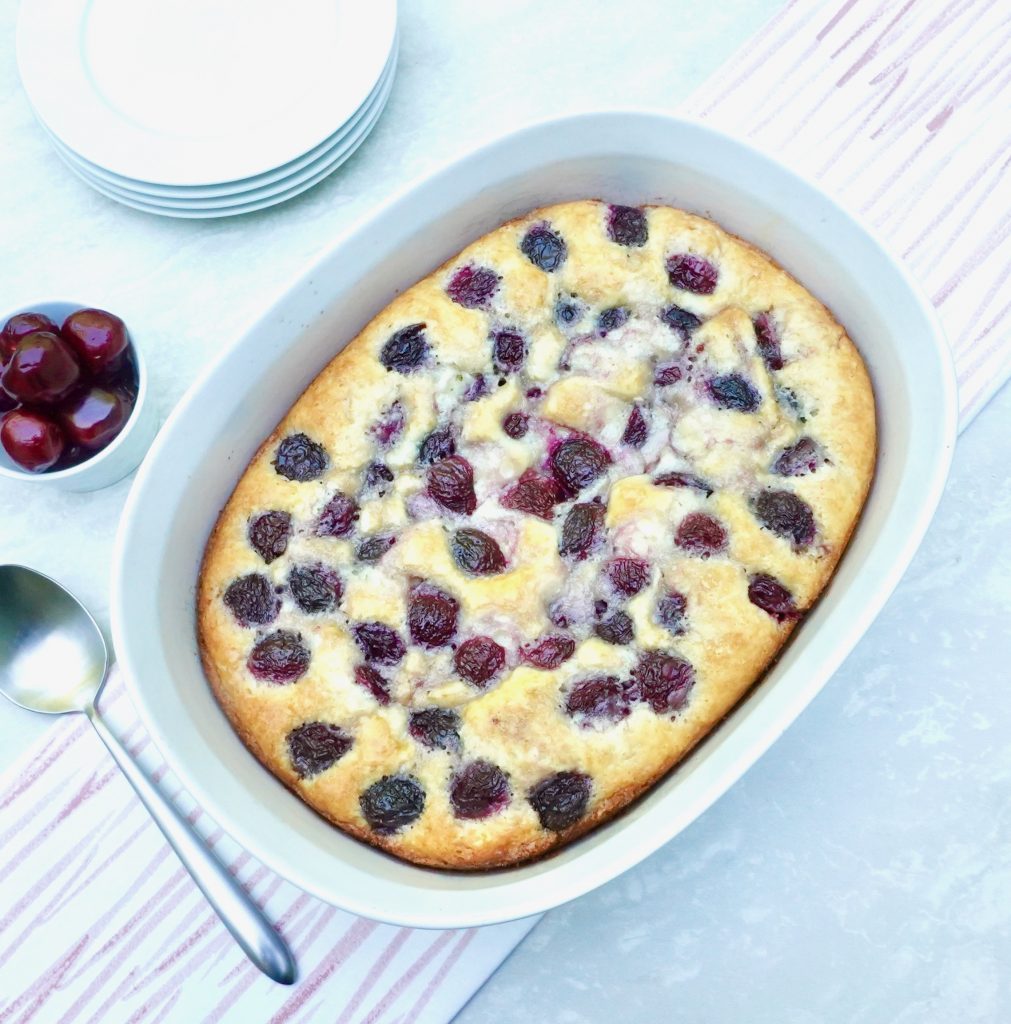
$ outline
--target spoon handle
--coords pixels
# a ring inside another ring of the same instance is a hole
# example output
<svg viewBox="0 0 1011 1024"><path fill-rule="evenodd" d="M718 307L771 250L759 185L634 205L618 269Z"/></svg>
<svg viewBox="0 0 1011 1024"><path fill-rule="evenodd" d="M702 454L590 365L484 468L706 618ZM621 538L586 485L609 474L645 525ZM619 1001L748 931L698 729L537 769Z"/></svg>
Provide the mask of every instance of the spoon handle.
<svg viewBox="0 0 1011 1024"><path fill-rule="evenodd" d="M209 850L174 806L149 779L125 749L94 708L87 711L91 723L171 846L223 923L255 966L273 980L282 984L293 984L297 975L297 967L288 948L244 890Z"/></svg>

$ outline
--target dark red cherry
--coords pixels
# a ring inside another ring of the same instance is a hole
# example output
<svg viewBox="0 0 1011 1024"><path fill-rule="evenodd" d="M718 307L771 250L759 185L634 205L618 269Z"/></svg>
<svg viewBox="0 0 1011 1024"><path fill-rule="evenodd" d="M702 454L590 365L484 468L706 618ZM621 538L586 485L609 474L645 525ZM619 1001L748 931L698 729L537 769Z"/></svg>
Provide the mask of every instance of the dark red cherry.
<svg viewBox="0 0 1011 1024"><path fill-rule="evenodd" d="M753 323L758 351L769 370L776 371L782 369L784 362L781 351L781 343L778 331L770 313L764 312L756 316Z"/></svg>
<svg viewBox="0 0 1011 1024"><path fill-rule="evenodd" d="M659 652L645 652L632 673L638 699L647 704L658 714L673 713L680 709L687 701L695 680L694 670L690 663L679 657Z"/></svg>
<svg viewBox="0 0 1011 1024"><path fill-rule="evenodd" d="M687 631L686 620L687 598L679 592L672 589L658 599L655 610L655 617L657 622L675 636L683 635Z"/></svg>
<svg viewBox="0 0 1011 1024"><path fill-rule="evenodd" d="M629 310L624 307L613 307L603 310L597 319L597 333L602 337L613 331L617 330L626 324L630 315Z"/></svg>
<svg viewBox="0 0 1011 1024"><path fill-rule="evenodd" d="M27 312L15 315L8 319L0 331L0 364L6 363L13 354L20 340L27 335L40 331L59 334L59 326L43 313Z"/></svg>
<svg viewBox="0 0 1011 1024"><path fill-rule="evenodd" d="M387 680L373 667L369 665L357 665L354 670L354 677L357 684L371 694L378 703L383 706L389 705L391 699Z"/></svg>
<svg viewBox="0 0 1011 1024"><path fill-rule="evenodd" d="M469 820L485 818L504 809L512 797L507 775L497 766L487 761L479 760L471 762L454 775L450 784L450 801L456 817Z"/></svg>
<svg viewBox="0 0 1011 1024"><path fill-rule="evenodd" d="M708 497L713 493L713 487L703 479L693 474L679 471L672 471L659 474L653 478L653 483L659 486L672 487L682 487L697 490L703 493Z"/></svg>
<svg viewBox="0 0 1011 1024"><path fill-rule="evenodd" d="M639 247L644 246L648 238L648 224L645 212L639 208L616 205L609 206L607 217L607 232L610 239L619 244L630 247Z"/></svg>
<svg viewBox="0 0 1011 1024"><path fill-rule="evenodd" d="M357 559L362 562L378 562L396 542L396 537L387 535L377 535L363 539L358 546L356 553Z"/></svg>
<svg viewBox="0 0 1011 1024"><path fill-rule="evenodd" d="M376 439L378 446L385 449L392 447L399 439L404 429L406 421L406 414L403 406L399 401L395 401L381 413L379 418L370 429L370 433Z"/></svg>
<svg viewBox="0 0 1011 1024"><path fill-rule="evenodd" d="M479 530L464 527L454 533L450 545L454 559L461 570L474 575L488 575L502 572L506 567L506 560L498 544L493 538Z"/></svg>
<svg viewBox="0 0 1011 1024"><path fill-rule="evenodd" d="M683 376L683 372L680 365L676 364L667 364L655 367L653 382L656 387L666 387L671 386L679 382Z"/></svg>
<svg viewBox="0 0 1011 1024"><path fill-rule="evenodd" d="M704 513L691 513L683 519L676 532L675 541L678 546L690 554L705 558L723 552L727 545L727 534L725 528L717 519Z"/></svg>
<svg viewBox="0 0 1011 1024"><path fill-rule="evenodd" d="M551 468L560 485L567 494L574 496L597 480L605 471L611 460L605 449L588 437L571 437L560 443L551 454L550 459Z"/></svg>
<svg viewBox="0 0 1011 1024"><path fill-rule="evenodd" d="M448 426L435 429L425 437L420 446L418 460L421 465L431 465L455 454L456 450L456 445L452 430Z"/></svg>
<svg viewBox="0 0 1011 1024"><path fill-rule="evenodd" d="M783 490L772 490L761 492L752 504L755 514L761 524L779 536L792 541L795 548L803 548L810 545L815 538L816 530L813 512L808 504L792 492Z"/></svg>
<svg viewBox="0 0 1011 1024"><path fill-rule="evenodd" d="M567 514L562 527L559 548L560 555L580 560L586 558L599 544L602 539L604 528L605 507L601 504L594 502L574 504Z"/></svg>
<svg viewBox="0 0 1011 1024"><path fill-rule="evenodd" d="M550 776L538 783L529 793L528 800L537 815L542 827L548 831L561 832L573 826L585 815L592 789L592 783L589 776L579 772L565 771Z"/></svg>
<svg viewBox="0 0 1011 1024"><path fill-rule="evenodd" d="M342 729L334 724L316 721L305 723L290 731L287 737L287 744L289 756L293 769L299 777L305 779L319 774L330 768L348 753L353 745L353 738Z"/></svg>
<svg viewBox="0 0 1011 1024"><path fill-rule="evenodd" d="M575 651L575 641L570 637L558 635L552 635L531 643L522 645L519 652L521 660L532 667L544 670L550 670L558 667L572 656Z"/></svg>
<svg viewBox="0 0 1011 1024"><path fill-rule="evenodd" d="M280 600L271 581L261 574L253 573L234 580L228 587L223 596L223 601L232 613L238 624L245 627L268 624L276 618L280 610Z"/></svg>
<svg viewBox="0 0 1011 1024"><path fill-rule="evenodd" d="M800 438L795 444L782 450L773 462L772 471L775 475L788 476L802 476L816 471L823 461L823 457L820 448L812 438L804 436Z"/></svg>
<svg viewBox="0 0 1011 1024"><path fill-rule="evenodd" d="M565 712L585 727L597 722L608 723L616 723L629 715L631 709L628 688L613 676L596 676L576 682L568 692L565 702Z"/></svg>
<svg viewBox="0 0 1011 1024"><path fill-rule="evenodd" d="M799 613L790 591L771 575L760 573L754 575L749 579L748 590L749 600L780 623L797 618Z"/></svg>
<svg viewBox="0 0 1011 1024"><path fill-rule="evenodd" d="M423 812L425 804L425 791L419 782L411 776L396 775L383 777L368 788L360 797L360 806L363 817L371 829L377 834L386 836L395 834L413 823Z"/></svg>
<svg viewBox="0 0 1011 1024"><path fill-rule="evenodd" d="M479 308L485 306L497 290L500 277L488 267L465 266L458 269L449 282L446 289L447 293L452 300L467 308Z"/></svg>
<svg viewBox="0 0 1011 1024"><path fill-rule="evenodd" d="M605 568L605 573L611 585L617 593L625 597L630 597L634 596L644 589L649 582L650 576L650 564L645 560L628 557L612 559Z"/></svg>
<svg viewBox="0 0 1011 1024"><path fill-rule="evenodd" d="M520 477L516 484L505 493L501 499L501 503L504 507L526 513L548 521L553 518L554 507L565 498L555 479L538 473L534 470L528 468Z"/></svg>
<svg viewBox="0 0 1011 1024"><path fill-rule="evenodd" d="M635 634L633 621L629 615L623 611L618 610L596 624L594 628L595 635L607 643L617 646L627 645L633 641Z"/></svg>
<svg viewBox="0 0 1011 1024"><path fill-rule="evenodd" d="M450 512L462 515L470 515L476 508L473 471L469 462L461 456L454 455L439 462L430 467L427 474L428 492L435 502Z"/></svg>
<svg viewBox="0 0 1011 1024"><path fill-rule="evenodd" d="M257 679L278 684L289 684L294 682L307 672L310 660L310 654L303 642L300 634L287 630L281 629L267 635L255 644L247 660L247 666L251 674Z"/></svg>
<svg viewBox="0 0 1011 1024"><path fill-rule="evenodd" d="M404 656L406 649L403 641L396 631L382 622L358 623L352 628L356 642L368 661L391 666L397 664Z"/></svg>
<svg viewBox="0 0 1011 1024"><path fill-rule="evenodd" d="M408 374L420 367L426 360L429 350L425 334L426 324L416 323L398 330L385 343L380 353L380 361L387 370Z"/></svg>
<svg viewBox="0 0 1011 1024"><path fill-rule="evenodd" d="M58 414L60 423L69 441L92 451L106 447L122 429L129 415L129 409L119 395L114 392L95 387L91 387L74 395L61 406Z"/></svg>
<svg viewBox="0 0 1011 1024"><path fill-rule="evenodd" d="M9 394L0 385L0 415L18 407L20 404L17 399ZM2 375L3 365L0 363L0 375Z"/></svg>
<svg viewBox="0 0 1011 1024"><path fill-rule="evenodd" d="M459 733L460 723L459 713L451 709L437 708L429 708L414 712L410 716L408 728L409 734L426 748L434 750L439 749L458 754L462 746Z"/></svg>
<svg viewBox="0 0 1011 1024"><path fill-rule="evenodd" d="M632 448L641 448L647 439L648 433L648 426L642 411L638 406L634 406L630 414L622 436L622 443Z"/></svg>
<svg viewBox="0 0 1011 1024"><path fill-rule="evenodd" d="M18 400L30 404L53 405L64 399L81 380L81 368L73 349L63 338L50 332L39 331L22 337L3 371L0 381L5 391Z"/></svg>
<svg viewBox="0 0 1011 1024"><path fill-rule="evenodd" d="M502 670L505 664L505 650L491 638L486 636L477 636L464 641L454 652L454 664L457 672L462 678L475 685L482 688Z"/></svg>
<svg viewBox="0 0 1011 1024"><path fill-rule="evenodd" d="M435 648L445 646L451 642L456 633L459 604L453 597L433 585L423 583L414 587L410 594L408 604L408 628L413 642L424 647Z"/></svg>
<svg viewBox="0 0 1011 1024"><path fill-rule="evenodd" d="M289 513L278 510L272 510L261 514L250 520L248 527L248 537L250 545L261 556L265 563L269 564L284 553L292 533L291 518Z"/></svg>
<svg viewBox="0 0 1011 1024"><path fill-rule="evenodd" d="M559 234L543 222L532 226L528 229L520 243L521 252L538 268L550 274L559 268L565 260L567 253L565 242Z"/></svg>
<svg viewBox="0 0 1011 1024"><path fill-rule="evenodd" d="M292 481L303 482L318 479L326 470L329 464L329 457L324 447L312 440L304 432L286 436L279 444L273 463L277 473Z"/></svg>
<svg viewBox="0 0 1011 1024"><path fill-rule="evenodd" d="M671 305L660 314L662 321L684 340L687 340L689 336L702 322L699 317L677 305Z"/></svg>
<svg viewBox="0 0 1011 1024"><path fill-rule="evenodd" d="M343 594L343 585L340 577L335 570L321 564L293 566L289 574L288 586L295 603L302 612L310 614L332 611L338 604Z"/></svg>
<svg viewBox="0 0 1011 1024"><path fill-rule="evenodd" d="M522 368L526 355L526 344L522 335L515 330L503 329L492 333L493 361L496 371L502 373L513 373L518 371Z"/></svg>
<svg viewBox="0 0 1011 1024"><path fill-rule="evenodd" d="M761 394L752 383L740 374L732 373L715 377L708 382L708 391L713 401L719 408L748 413L756 411L761 403Z"/></svg>
<svg viewBox="0 0 1011 1024"><path fill-rule="evenodd" d="M0 424L0 442L11 459L20 467L31 472L42 472L56 464L64 450L65 440L58 426L49 418L39 413L23 409L17 409L5 413Z"/></svg>
<svg viewBox="0 0 1011 1024"><path fill-rule="evenodd" d="M708 295L714 293L718 280L718 270L712 263L702 257L689 253L678 253L667 257L666 267L670 283L683 290L698 294Z"/></svg>
<svg viewBox="0 0 1011 1024"><path fill-rule="evenodd" d="M519 412L514 412L507 415L503 421L503 430L509 437L519 440L527 434L529 426L529 418L525 413Z"/></svg>
<svg viewBox="0 0 1011 1024"><path fill-rule="evenodd" d="M350 533L358 517L359 511L356 502L342 492L336 492L323 508L317 520L315 531L316 535L322 537L342 537Z"/></svg>
<svg viewBox="0 0 1011 1024"><path fill-rule="evenodd" d="M127 349L128 339L125 325L120 318L104 310L89 308L75 311L67 317L60 330L61 335L75 350L86 368L93 374L97 374L119 357Z"/></svg>

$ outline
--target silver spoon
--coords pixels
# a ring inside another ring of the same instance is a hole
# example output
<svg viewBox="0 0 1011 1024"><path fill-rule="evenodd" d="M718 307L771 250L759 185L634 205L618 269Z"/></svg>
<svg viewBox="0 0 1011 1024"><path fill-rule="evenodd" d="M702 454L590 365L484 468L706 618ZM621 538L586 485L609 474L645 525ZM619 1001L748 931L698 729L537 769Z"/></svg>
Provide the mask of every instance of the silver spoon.
<svg viewBox="0 0 1011 1024"><path fill-rule="evenodd" d="M109 655L102 633L89 613L68 591L47 576L20 565L1 565L0 570L0 693L24 709L50 714L77 712L85 714L177 855L233 937L256 967L276 982L292 984L298 972L290 951L251 899L190 828L187 822L141 770L98 714L95 703L108 674Z"/></svg>

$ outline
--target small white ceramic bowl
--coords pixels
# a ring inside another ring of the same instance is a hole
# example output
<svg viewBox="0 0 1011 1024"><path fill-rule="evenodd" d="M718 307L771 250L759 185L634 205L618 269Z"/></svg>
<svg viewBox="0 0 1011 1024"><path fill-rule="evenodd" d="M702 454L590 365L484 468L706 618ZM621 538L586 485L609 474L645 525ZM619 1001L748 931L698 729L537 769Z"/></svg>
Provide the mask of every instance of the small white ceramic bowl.
<svg viewBox="0 0 1011 1024"><path fill-rule="evenodd" d="M0 445L0 477L27 481L62 490L82 492L103 488L123 478L137 466L150 446L158 427L158 419L153 403L149 401L147 372L141 351L135 342L132 330L126 325L138 377L137 397L127 422L110 444L79 464L60 470L37 473L25 470L18 466ZM12 309L0 314L0 326L13 316L27 312L42 313L60 326L67 316L79 309L95 308L86 303L57 300L42 300Z"/></svg>

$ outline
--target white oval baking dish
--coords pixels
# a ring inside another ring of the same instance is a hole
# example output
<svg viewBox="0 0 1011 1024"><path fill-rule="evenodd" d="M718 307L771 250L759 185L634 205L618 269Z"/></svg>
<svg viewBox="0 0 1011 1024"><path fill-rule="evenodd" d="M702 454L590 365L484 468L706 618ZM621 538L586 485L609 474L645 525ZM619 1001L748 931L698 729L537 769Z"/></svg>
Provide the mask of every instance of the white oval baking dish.
<svg viewBox="0 0 1011 1024"><path fill-rule="evenodd" d="M793 721L834 672L880 610L917 549L941 493L954 445L957 413L955 377L937 316L906 272L872 234L819 189L753 148L700 124L646 112L608 112L569 117L529 127L478 149L399 195L337 241L194 385L166 423L138 474L120 528L114 567L112 609L114 642L130 688L151 734L186 787L214 819L261 861L310 893L357 914L406 925L438 928L481 925L533 914L572 899L616 876L666 843L721 795ZM215 518L256 447L317 372L389 300L482 233L536 206L579 197L599 197L622 203L666 202L708 215L769 252L830 306L859 346L869 366L878 400L880 449L877 474L865 512L836 576L774 668L713 734L661 783L622 815L554 856L516 869L472 874L439 872L405 864L341 834L292 795L247 752L216 704L201 670L194 634L194 589L201 553Z"/></svg>

